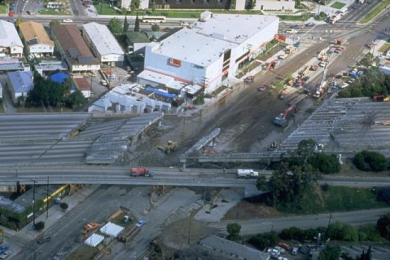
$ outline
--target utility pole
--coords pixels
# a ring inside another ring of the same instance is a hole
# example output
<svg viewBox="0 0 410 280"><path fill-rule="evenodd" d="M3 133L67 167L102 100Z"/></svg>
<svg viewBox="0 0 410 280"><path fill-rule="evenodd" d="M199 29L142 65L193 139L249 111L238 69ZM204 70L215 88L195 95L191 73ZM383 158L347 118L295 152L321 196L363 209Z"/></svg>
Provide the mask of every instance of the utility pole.
<svg viewBox="0 0 410 280"><path fill-rule="evenodd" d="M49 201L49 175L47 178L46 196L46 216L48 219Z"/></svg>
<svg viewBox="0 0 410 280"><path fill-rule="evenodd" d="M35 225L35 196L36 180L34 179L32 179L33 183L34 183L33 188L32 208L33 216L33 228Z"/></svg>

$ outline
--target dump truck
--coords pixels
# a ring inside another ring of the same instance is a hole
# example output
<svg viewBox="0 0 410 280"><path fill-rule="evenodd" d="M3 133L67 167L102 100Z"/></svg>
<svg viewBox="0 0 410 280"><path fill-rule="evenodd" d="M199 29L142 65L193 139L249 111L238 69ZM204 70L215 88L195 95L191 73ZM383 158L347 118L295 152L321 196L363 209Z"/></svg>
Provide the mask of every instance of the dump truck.
<svg viewBox="0 0 410 280"><path fill-rule="evenodd" d="M134 167L130 169L130 176L138 177L139 176L145 176L147 177L152 176L149 170L150 169L148 169L144 167Z"/></svg>
<svg viewBox="0 0 410 280"><path fill-rule="evenodd" d="M238 169L237 172L237 177L240 178L254 178L259 176L259 173L255 171L252 169Z"/></svg>

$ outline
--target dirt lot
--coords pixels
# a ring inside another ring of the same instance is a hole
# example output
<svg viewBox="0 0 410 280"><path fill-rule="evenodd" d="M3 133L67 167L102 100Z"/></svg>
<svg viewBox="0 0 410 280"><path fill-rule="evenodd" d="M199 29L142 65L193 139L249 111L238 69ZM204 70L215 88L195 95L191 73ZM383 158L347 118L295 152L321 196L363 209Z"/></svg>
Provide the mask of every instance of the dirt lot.
<svg viewBox="0 0 410 280"><path fill-rule="evenodd" d="M254 83L246 87L242 85L230 95L219 101L217 105L207 107L199 113L188 118L173 116L166 116L160 129L151 131L140 143L138 147L133 149L129 159L134 163L150 165L175 165L178 161L178 157L200 139L216 128L221 128L221 133L218 137L218 144L215 148L219 151L238 151L245 152L249 151L252 144L264 139L275 130L271 122L272 116L280 113L287 107L286 100L279 100L277 92L260 92L256 89L263 84L270 84L280 77L284 77L297 69L315 55L317 51L323 49L326 43L322 42L311 47L301 54L297 55L273 72L265 72L257 76ZM156 146L165 144L170 139L178 142L177 152L166 156L157 150Z"/></svg>
<svg viewBox="0 0 410 280"><path fill-rule="evenodd" d="M266 205L262 203L252 203L245 201L241 201L241 202L227 212L228 213L224 216L224 220L246 219L265 218L270 218L274 217L283 216L283 214L274 208Z"/></svg>

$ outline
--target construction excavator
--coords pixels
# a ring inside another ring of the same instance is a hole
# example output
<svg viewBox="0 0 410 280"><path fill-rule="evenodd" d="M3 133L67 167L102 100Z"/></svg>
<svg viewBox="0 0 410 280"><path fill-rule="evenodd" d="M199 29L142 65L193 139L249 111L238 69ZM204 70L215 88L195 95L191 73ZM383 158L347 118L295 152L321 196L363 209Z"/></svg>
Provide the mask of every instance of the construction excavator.
<svg viewBox="0 0 410 280"><path fill-rule="evenodd" d="M157 146L158 149L166 154L168 154L175 151L177 146L177 143L171 140L169 140L165 146Z"/></svg>

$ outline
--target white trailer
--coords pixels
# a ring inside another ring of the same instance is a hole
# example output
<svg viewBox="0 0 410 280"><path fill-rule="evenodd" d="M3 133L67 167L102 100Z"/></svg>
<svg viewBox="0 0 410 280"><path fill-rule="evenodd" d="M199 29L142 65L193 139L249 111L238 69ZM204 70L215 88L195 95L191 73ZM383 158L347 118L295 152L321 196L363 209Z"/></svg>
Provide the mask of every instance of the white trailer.
<svg viewBox="0 0 410 280"><path fill-rule="evenodd" d="M255 171L252 169L238 169L237 172L237 176L240 178L254 178L259 176L259 173Z"/></svg>

